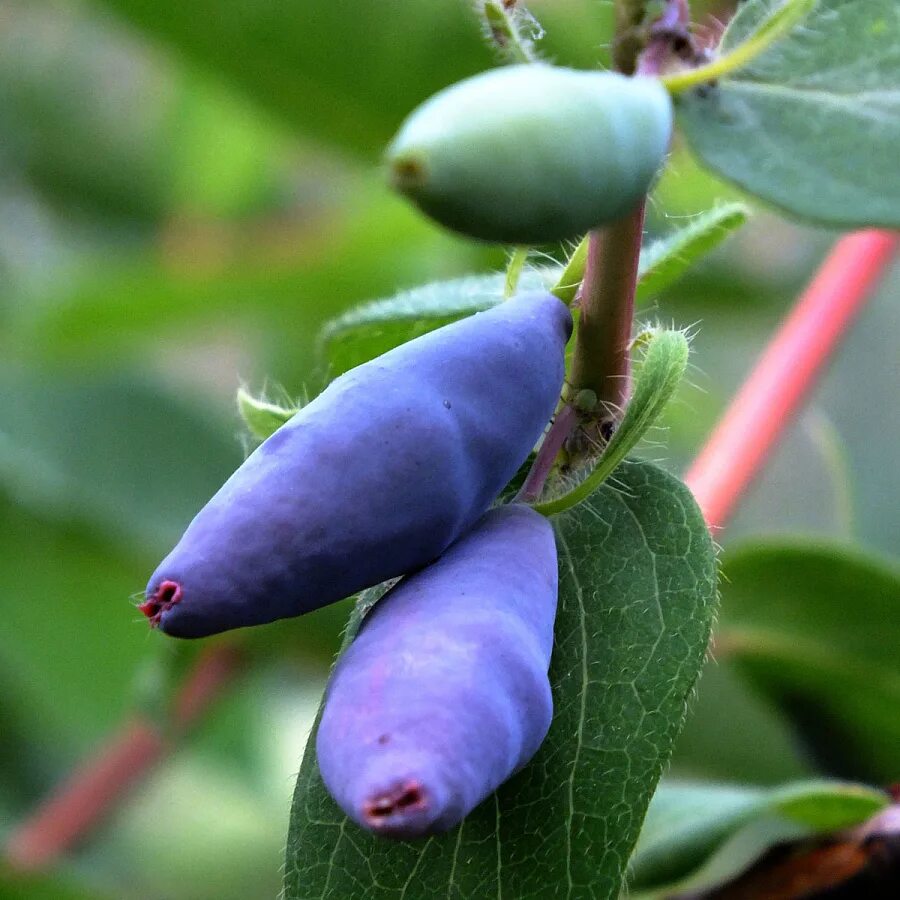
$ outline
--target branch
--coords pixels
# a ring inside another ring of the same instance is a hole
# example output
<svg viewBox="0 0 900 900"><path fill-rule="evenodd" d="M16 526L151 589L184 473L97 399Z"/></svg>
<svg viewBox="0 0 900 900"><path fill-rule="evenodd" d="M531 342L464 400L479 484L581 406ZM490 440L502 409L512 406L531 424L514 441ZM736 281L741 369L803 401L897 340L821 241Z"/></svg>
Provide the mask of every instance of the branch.
<svg viewBox="0 0 900 900"><path fill-rule="evenodd" d="M565 403L560 409L540 446L536 459L515 499L516 502L532 503L538 499L562 449L572 433L577 423L577 414L573 405Z"/></svg>
<svg viewBox="0 0 900 900"><path fill-rule="evenodd" d="M772 449L813 388L826 365L891 262L900 242L900 234L881 231L863 231L840 239L771 342L684 478L693 492L711 528L723 527L731 516L737 504L760 471Z"/></svg>
<svg viewBox="0 0 900 900"><path fill-rule="evenodd" d="M616 69L627 74L632 74L635 69L637 57L642 47L643 39L641 29L650 0L615 0L615 35L613 45L613 59Z"/></svg>
<svg viewBox="0 0 900 900"><path fill-rule="evenodd" d="M629 394L630 353L635 295L644 216L644 202L632 213L601 231L592 232L589 237L587 265L581 293L579 322L570 380L573 391L592 390L597 397L600 417L619 417L625 406Z"/></svg>
<svg viewBox="0 0 900 900"><path fill-rule="evenodd" d="M218 645L201 655L177 695L168 728L145 717L137 717L126 723L99 753L71 775L33 814L11 832L4 851L5 860L14 869L24 872L36 871L50 867L62 855L95 830L173 749L191 726L203 716L243 668L244 656L235 645Z"/></svg>

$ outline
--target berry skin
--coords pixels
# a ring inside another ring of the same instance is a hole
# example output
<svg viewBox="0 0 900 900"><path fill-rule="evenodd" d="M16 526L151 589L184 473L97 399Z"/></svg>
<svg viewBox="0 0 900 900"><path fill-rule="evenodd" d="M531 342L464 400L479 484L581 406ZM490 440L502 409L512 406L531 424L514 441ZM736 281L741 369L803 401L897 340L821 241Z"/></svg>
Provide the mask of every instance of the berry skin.
<svg viewBox="0 0 900 900"><path fill-rule="evenodd" d="M495 508L433 564L402 581L376 604L332 674L316 739L318 765L326 786L345 813L363 827L390 838L414 838L451 829L534 755L546 735L553 712L548 674L557 599L557 560L552 527L545 518L522 504Z"/></svg>
<svg viewBox="0 0 900 900"><path fill-rule="evenodd" d="M408 117L385 154L391 184L437 222L464 235L488 241L519 244L534 244L562 241L621 218L637 206L665 159L672 131L673 113L670 96L658 80L648 77L628 77L612 72L577 71L538 63L491 70L458 83L434 95Z"/></svg>
<svg viewBox="0 0 900 900"><path fill-rule="evenodd" d="M524 295L413 340L343 375L260 446L195 517L181 539L150 579L142 609L152 624L173 637L198 637L302 614L428 564L477 521L526 458L555 409L564 375L564 347L573 327L567 307L550 294Z"/></svg>

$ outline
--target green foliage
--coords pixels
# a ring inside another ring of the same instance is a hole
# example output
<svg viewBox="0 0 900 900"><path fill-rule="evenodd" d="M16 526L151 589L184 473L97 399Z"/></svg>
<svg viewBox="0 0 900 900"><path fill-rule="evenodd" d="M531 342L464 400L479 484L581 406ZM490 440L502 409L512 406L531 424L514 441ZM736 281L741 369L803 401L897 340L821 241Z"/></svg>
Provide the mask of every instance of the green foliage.
<svg viewBox="0 0 900 900"><path fill-rule="evenodd" d="M26 897L30 900L113 900L114 895L98 885L80 884L76 879L57 874L49 875L24 875L2 867L0 871L0 900L21 900Z"/></svg>
<svg viewBox="0 0 900 900"><path fill-rule="evenodd" d="M39 288L35 296L10 311L10 332L16 336L17 349L27 356L94 363L130 356L135 346L156 336L190 349L206 322L214 321L227 338L229 329L239 329L243 343L251 344L260 331L286 356L304 377L309 375L313 339L321 322L375 292L393 290L398 283L415 283L431 275L435 259L444 259L451 272L462 264L467 268L484 255L426 228L404 205L374 190L372 181L336 176L331 183L336 197L304 205L302 227L287 230L288 252L273 251L259 244L256 230L188 228L165 254L155 247L127 248L107 259L96 251L83 256L78 266ZM265 237L264 222L256 225Z"/></svg>
<svg viewBox="0 0 900 900"><path fill-rule="evenodd" d="M105 30L66 9L55 9L55 19L40 8L19 9L0 33L0 127L6 137L2 161L4 170L20 170L60 203L86 206L102 213L154 219L165 209L172 157L164 143L162 122L170 111L170 91L150 88L145 59L133 57ZM114 91L103 90L109 72L117 68L129 72ZM142 104L145 113L136 124L130 113L135 104Z"/></svg>
<svg viewBox="0 0 900 900"><path fill-rule="evenodd" d="M321 332L318 345L320 359L332 378L424 333L503 301L507 278L498 274L467 276L449 281L437 282L402 292L393 297L368 302L352 309L327 323ZM655 295L677 281L693 263L712 250L746 221L747 209L742 203L724 204L696 217L687 225L650 243L642 248L637 295L639 300ZM520 292L551 288L564 302L571 303L583 276L586 259L586 241L582 241L574 251L563 269L553 266L525 267L519 275L516 289Z"/></svg>
<svg viewBox="0 0 900 900"><path fill-rule="evenodd" d="M179 72L163 73L138 37L100 17L86 16L84 8L62 3L18 3L8 0L3 5L8 12L0 38L0 125L6 138L0 160L3 179L21 178L68 214L95 216L102 225L148 228L173 212L188 212L193 215L245 213L271 201L285 180L282 141L276 140L274 130L223 90L199 77L186 78Z"/></svg>
<svg viewBox="0 0 900 900"><path fill-rule="evenodd" d="M255 397L242 387L237 391L236 400L239 413L252 438L259 441L265 440L280 427L292 418L299 409L295 406L281 405L259 397Z"/></svg>
<svg viewBox="0 0 900 900"><path fill-rule="evenodd" d="M818 0L783 0L779 3L771 4L755 24L749 35L734 47L726 51L699 66L663 76L662 82L675 95L692 87L713 83L725 76L744 67L797 26L815 6Z"/></svg>
<svg viewBox="0 0 900 900"><path fill-rule="evenodd" d="M812 778L818 773L798 745L794 731L775 703L759 694L740 677L739 673L710 657L703 668L695 697L691 701L686 726L676 745L672 761L672 772L675 777L687 779L703 778L720 781L740 780L753 785L777 785L789 780Z"/></svg>
<svg viewBox="0 0 900 900"><path fill-rule="evenodd" d="M334 377L407 341L464 317L491 308L504 300L505 275L468 275L458 279L425 285L402 292L390 298L368 302L327 323L319 338L319 354L330 376ZM549 288L558 273L553 268L534 269L524 269L518 284L519 292Z"/></svg>
<svg viewBox="0 0 900 900"><path fill-rule="evenodd" d="M789 35L747 66L716 85L681 98L679 120L694 150L708 166L750 192L792 214L827 225L845 227L900 226L900 192L896 187L896 151L900 135L900 9L894 0L820 0L811 15ZM721 48L724 53L743 42L769 14L774 0L752 0L743 6L724 36Z"/></svg>
<svg viewBox="0 0 900 900"><path fill-rule="evenodd" d="M196 511L240 462L240 447L223 425L142 379L101 377L70 383L58 378L37 378L25 368L4 366L0 383L0 482L18 500L45 514L51 513L61 519L88 522L121 539L138 539L146 552L164 549L181 531ZM127 593L143 585L134 584Z"/></svg>
<svg viewBox="0 0 900 900"><path fill-rule="evenodd" d="M484 20L484 30L486 39L496 47L501 57L507 61L523 63L534 62L537 58L533 40L529 33L540 36L541 30L535 19L520 7L514 5L508 8L499 0L478 0Z"/></svg>
<svg viewBox="0 0 900 900"><path fill-rule="evenodd" d="M742 203L725 203L693 217L689 223L643 246L639 260L638 281L635 300L639 302L648 299L677 281L693 263L714 249L734 231L741 227L747 219L748 208ZM583 278L587 261L588 240L586 236L572 252L553 292L565 302L572 303Z"/></svg>
<svg viewBox="0 0 900 900"><path fill-rule="evenodd" d="M900 616L900 578L895 567L838 545L797 541L750 544L727 554L723 561L722 608L717 641L719 659L739 672L759 691L781 706L824 769L845 777L887 781L895 778L900 760L900 721L896 714L900 700ZM852 628L847 625L852 610Z"/></svg>
<svg viewBox="0 0 900 900"><path fill-rule="evenodd" d="M636 299L639 302L659 293L681 278L692 264L709 253L746 222L749 212L747 207L740 203L725 203L717 206L692 218L687 224L642 247Z"/></svg>
<svg viewBox="0 0 900 900"><path fill-rule="evenodd" d="M638 895L650 889L671 892L684 889L682 882L702 869L727 841L749 826L769 825L774 817L770 833L772 844L784 835L786 822L810 833L839 830L861 823L885 807L889 801L885 793L859 785L813 780L767 789L731 785L663 782L651 802L630 866L629 891ZM718 878L728 877L718 866L715 872ZM696 890L701 885L692 877L689 885ZM766 849L762 840L756 852Z"/></svg>
<svg viewBox="0 0 900 900"><path fill-rule="evenodd" d="M35 781L49 780L55 764L74 762L75 749L84 750L105 731L112 729L127 711L130 699L128 689L136 663L147 647L146 633L135 626L138 614L130 605L130 597L140 586L141 560L133 554L118 552L89 529L43 521L0 495L0 578L5 587L0 596L0 611L5 625L0 633L0 676L4 685L2 700L3 717L30 724L21 737L44 749L33 759L27 749L23 761L31 768ZM87 661L103 661L102 679Z"/></svg>
<svg viewBox="0 0 900 900"><path fill-rule="evenodd" d="M313 10L302 0L260 4L237 0L198 0L190 5L166 4L163 8L153 0L104 0L107 5L150 34L160 37L184 54L225 77L306 134L338 144L370 157L378 154L399 119L423 97L452 81L486 67L492 61L465 6L453 0L436 0L424 8L411 1L372 4L320 3ZM397 77L395 35L404 35L403 77ZM442 59L440 68L431 63L436 57Z"/></svg>
<svg viewBox="0 0 900 900"><path fill-rule="evenodd" d="M491 65L491 51L484 45L468 4L454 0L397 0L368 4L333 2L310 4L309 0L285 0L279 3L257 3L246 0L198 0L191 4L160 4L153 0L97 0L149 34L162 39L186 57L220 74L266 109L277 114L303 134L373 159L378 155L401 119L421 100L450 83ZM553 38L547 49L588 66L596 63L603 33L609 34L610 10L596 10L592 0L577 0L564 4L547 4L540 16ZM403 35L401 53L396 36Z"/></svg>
<svg viewBox="0 0 900 900"><path fill-rule="evenodd" d="M320 782L312 749L308 749L298 778L288 842L285 889L288 900L317 896L423 897L438 893L453 897L495 896L553 896L566 884L597 897L615 897L647 803L681 726L688 697L705 653L715 598L715 566L710 538L691 496L675 479L647 463L628 463L618 470L615 488L608 484L558 521L561 575L557 638L550 672L556 711L550 734L535 759L451 833L417 845L382 842L356 829L339 812Z"/></svg>

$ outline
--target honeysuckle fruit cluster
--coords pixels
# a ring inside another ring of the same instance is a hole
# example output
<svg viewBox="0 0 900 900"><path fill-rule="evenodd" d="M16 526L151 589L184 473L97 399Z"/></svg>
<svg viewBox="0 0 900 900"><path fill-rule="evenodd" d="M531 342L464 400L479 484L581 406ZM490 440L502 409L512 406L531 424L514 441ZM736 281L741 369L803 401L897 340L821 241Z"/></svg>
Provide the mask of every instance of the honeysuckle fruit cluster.
<svg viewBox="0 0 900 900"><path fill-rule="evenodd" d="M174 637L195 638L305 613L396 577L404 576L371 610L331 676L317 738L317 755L323 780L343 811L362 826L389 837L410 838L449 829L533 756L549 729L552 707L548 676L557 594L557 561L552 527L544 516L519 502L490 508L538 442L560 399L572 317L566 305L549 292L523 295L424 335L344 374L259 446L192 521L182 539L151 576L141 608L153 626ZM386 154L391 180L431 217L465 234L495 242L557 242L619 218L641 202L667 151L672 119L670 97L655 80L534 65L511 67L472 78L435 96L410 116Z"/></svg>

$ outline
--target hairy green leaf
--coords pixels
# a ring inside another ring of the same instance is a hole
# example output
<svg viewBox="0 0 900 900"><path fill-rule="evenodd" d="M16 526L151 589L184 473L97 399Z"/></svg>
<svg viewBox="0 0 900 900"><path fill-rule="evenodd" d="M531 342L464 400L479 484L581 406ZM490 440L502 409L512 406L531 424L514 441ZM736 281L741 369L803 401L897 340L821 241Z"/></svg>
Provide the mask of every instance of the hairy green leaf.
<svg viewBox="0 0 900 900"><path fill-rule="evenodd" d="M375 839L345 819L328 795L317 772L312 738L297 781L286 858L285 896L290 900L366 896L378 900L433 897L466 898L505 896L524 900L555 897L616 898L623 872L649 800L683 720L686 704L705 653L715 599L715 565L711 541L693 498L677 480L648 463L626 463L619 469L615 487L607 483L584 503L557 520L561 578L555 647L550 672L555 702L555 718L546 741L534 760L449 834L419 843L398 843Z"/></svg>
<svg viewBox="0 0 900 900"><path fill-rule="evenodd" d="M319 357L327 364L330 376L334 377L407 341L471 314L491 308L503 301L507 276L499 274L475 275L420 286L388 298L362 304L328 323L320 334ZM517 281L517 290L522 292L549 287L559 275L555 268L541 269L525 268Z"/></svg>
<svg viewBox="0 0 900 900"><path fill-rule="evenodd" d="M893 0L820 0L811 14L784 39L716 86L679 97L680 120L694 150L709 167L755 195L801 218L841 227L873 225L900 227L900 181L897 176L897 147L900 142L900 6ZM777 0L752 0L743 6L722 39L723 53L744 41L770 14Z"/></svg>
<svg viewBox="0 0 900 900"><path fill-rule="evenodd" d="M508 274L475 275L423 285L388 298L371 301L354 308L327 323L319 337L319 358L333 377L424 333L502 302L510 280ZM747 207L739 203L728 203L697 216L687 225L644 247L641 254L637 298L643 299L662 290L678 279L693 262L710 251L746 221ZM525 267L518 271L522 258L518 252L513 258L512 279L518 292L549 288L566 303L571 303L583 276L587 253L586 239L575 249L566 266Z"/></svg>
<svg viewBox="0 0 900 900"><path fill-rule="evenodd" d="M890 799L884 792L859 785L826 781L807 781L769 789L715 784L663 782L652 800L630 865L629 888L634 892L673 887L698 869L737 832L749 825L774 816L801 827L808 832L829 832L861 823L886 806ZM772 833L781 836L777 827Z"/></svg>
<svg viewBox="0 0 900 900"><path fill-rule="evenodd" d="M706 255L746 222L749 212L745 204L727 202L694 217L684 226L643 247L640 258L639 280L635 298L640 301L660 292L679 279L694 262Z"/></svg>
<svg viewBox="0 0 900 900"><path fill-rule="evenodd" d="M295 415L298 410L297 406L284 406L252 395L243 387L237 390L236 400L239 413L251 436L255 439L261 441L266 439Z"/></svg>
<svg viewBox="0 0 900 900"><path fill-rule="evenodd" d="M725 555L722 611L716 655L785 711L813 754L828 771L843 777L886 782L896 777L900 761L900 655L900 577L895 567L839 545L804 541L784 541L765 544L751 544Z"/></svg>

